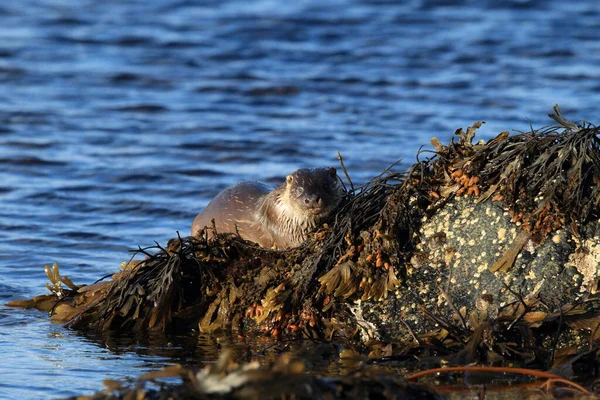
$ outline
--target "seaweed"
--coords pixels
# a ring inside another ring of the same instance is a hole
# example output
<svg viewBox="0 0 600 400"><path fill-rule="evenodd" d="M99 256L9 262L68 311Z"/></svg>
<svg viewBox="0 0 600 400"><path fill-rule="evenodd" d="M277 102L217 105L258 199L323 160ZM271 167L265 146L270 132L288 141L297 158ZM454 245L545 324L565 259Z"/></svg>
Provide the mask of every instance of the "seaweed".
<svg viewBox="0 0 600 400"><path fill-rule="evenodd" d="M137 249L130 262L124 264L124 269L113 275L111 280L80 287L72 285L74 290L63 293L60 286L50 287L53 294L43 297L48 301L55 300L51 307L53 320L77 329L136 331L185 331L196 328L204 332L241 327L233 326L235 322L242 324L242 317L248 317L276 337L283 328L289 331L306 330L306 336L315 336L322 308L332 310L331 298L320 295L321 287L317 278L338 265L340 259L359 257L360 234L376 221L388 196L395 187L388 182L402 179L402 175L387 171L370 182L350 192L340 208L324 226L303 246L287 251L276 251L259 248L233 234L217 234L213 240L204 234L198 236L172 239L166 249L159 245ZM382 276L392 287L400 283L387 271ZM385 295L375 289L365 290L368 297ZM10 305L33 307L37 304L16 301ZM52 276L54 285L61 280ZM132 260L141 255L144 260Z"/></svg>
<svg viewBox="0 0 600 400"><path fill-rule="evenodd" d="M586 122L578 125L565 119L556 105L553 114L549 115L560 124L510 136L506 130L488 142L473 143L475 132L483 122L474 123L466 132L460 129L455 132L459 142L452 141L448 146L443 146L435 138L432 142L437 151L426 179L417 179L418 184L424 183L438 188L429 194L433 200L463 195L476 197L478 202L501 201L523 232L516 239L511 248L490 270L506 272L511 268L517 255L525 243L532 238L539 244L552 232L564 227L570 227L577 236L583 225L599 218L600 192L600 128Z"/></svg>
<svg viewBox="0 0 600 400"><path fill-rule="evenodd" d="M590 293L562 304L538 291L523 295L509 286L505 288L518 300L501 305L490 295L482 295L471 310L460 303L447 287L432 279L427 283L440 295L437 304L423 302L414 287L424 282L407 280L410 266L420 266L429 255L419 248L419 228L458 197L472 198L475 203L497 204L508 211L519 231L504 254L489 268L495 275L508 274L522 249L530 242L543 243L551 233L564 228L577 237L590 234L583 228L599 218L600 192L600 129L585 121L578 125L565 119L556 106L553 118L560 124L514 135L504 132L488 142L473 142L481 121L458 131L447 146L432 138L433 155L415 163L405 172L392 172L395 163L364 185L355 188L340 158L350 189L336 211L300 247L283 251L262 249L232 233L173 238L165 248L159 245L136 250L135 255L144 259L129 261L112 279L80 287L48 270L51 294L11 305L51 309L53 319L75 329L102 331L212 332L219 330L246 333L259 331L276 338L306 338L317 341L342 343L345 350L370 354L371 360L382 364L406 359L426 367L472 363L511 363L545 370L570 361L584 351L597 351L600 337L600 300ZM397 303L406 300L429 323L416 329ZM429 248L439 248L447 239L442 231L430 237ZM363 302L374 316L370 320L357 305ZM389 324L394 332L406 332L389 338L384 332ZM443 302L451 312L441 312ZM411 297L398 295L413 292Z"/></svg>

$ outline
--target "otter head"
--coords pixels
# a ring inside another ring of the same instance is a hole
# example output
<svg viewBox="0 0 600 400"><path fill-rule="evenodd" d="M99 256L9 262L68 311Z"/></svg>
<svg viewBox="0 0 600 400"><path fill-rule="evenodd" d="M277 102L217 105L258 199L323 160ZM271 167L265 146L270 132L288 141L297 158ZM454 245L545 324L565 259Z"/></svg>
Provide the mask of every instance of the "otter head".
<svg viewBox="0 0 600 400"><path fill-rule="evenodd" d="M325 216L335 209L342 199L345 193L343 186L338 176L335 168L313 168L309 169L300 169L291 174L286 177L285 189L282 198L296 213L299 213L309 219L314 219Z"/></svg>

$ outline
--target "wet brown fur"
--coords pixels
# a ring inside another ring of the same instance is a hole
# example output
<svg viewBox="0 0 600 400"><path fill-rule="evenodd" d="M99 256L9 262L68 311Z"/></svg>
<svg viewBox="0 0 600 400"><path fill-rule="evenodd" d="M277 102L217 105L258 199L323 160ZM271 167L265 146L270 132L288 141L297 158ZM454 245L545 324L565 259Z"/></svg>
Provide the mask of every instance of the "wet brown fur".
<svg viewBox="0 0 600 400"><path fill-rule="evenodd" d="M345 194L343 186L334 168L313 168L311 169L300 169L287 176L286 181L272 190L268 185L257 181L247 181L241 182L220 192L194 220L192 226L192 234L197 235L205 228L211 228L213 218L218 233L239 233L242 238L255 242L266 248L285 249L298 246L306 239L306 235L318 225L339 203Z"/></svg>

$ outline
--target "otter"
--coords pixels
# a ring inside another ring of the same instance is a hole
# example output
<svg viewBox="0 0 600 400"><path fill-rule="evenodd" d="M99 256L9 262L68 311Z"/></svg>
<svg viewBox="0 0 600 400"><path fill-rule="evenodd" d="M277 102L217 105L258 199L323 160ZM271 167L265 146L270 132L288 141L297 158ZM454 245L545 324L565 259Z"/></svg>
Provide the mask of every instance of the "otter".
<svg viewBox="0 0 600 400"><path fill-rule="evenodd" d="M286 249L299 246L306 238L308 233L312 230L332 211L336 208L346 193L335 168L312 168L310 169L300 169L287 176L285 182L274 188L257 181L244 181L223 190L195 218L192 225L192 235L198 235L203 229L211 227L214 218L217 233L238 233L244 239L254 242L266 248Z"/></svg>

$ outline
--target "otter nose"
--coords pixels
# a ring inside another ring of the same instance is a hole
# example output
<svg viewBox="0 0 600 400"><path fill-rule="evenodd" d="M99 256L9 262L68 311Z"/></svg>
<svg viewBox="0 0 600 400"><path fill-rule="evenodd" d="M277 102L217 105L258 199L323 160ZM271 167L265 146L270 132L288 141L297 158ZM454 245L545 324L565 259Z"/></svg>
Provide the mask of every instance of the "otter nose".
<svg viewBox="0 0 600 400"><path fill-rule="evenodd" d="M305 206L308 208L317 208L321 206L321 198L317 195L313 195L311 196L307 196L304 200Z"/></svg>

